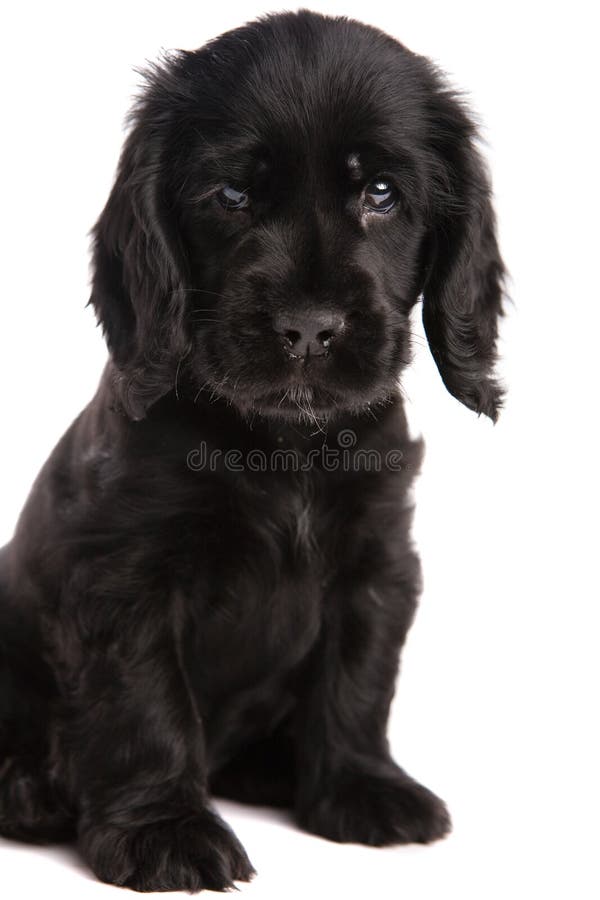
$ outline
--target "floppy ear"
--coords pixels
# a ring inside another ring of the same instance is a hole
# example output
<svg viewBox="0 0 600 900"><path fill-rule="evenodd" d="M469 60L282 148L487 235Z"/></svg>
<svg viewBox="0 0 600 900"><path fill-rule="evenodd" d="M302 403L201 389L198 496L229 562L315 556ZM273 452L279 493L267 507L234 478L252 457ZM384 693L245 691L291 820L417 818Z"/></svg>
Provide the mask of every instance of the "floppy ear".
<svg viewBox="0 0 600 900"><path fill-rule="evenodd" d="M90 299L103 330L114 366L113 382L117 403L131 419L138 420L144 417L149 407L173 388L178 364L187 353L184 323L184 291L187 280L185 259L177 237L176 226L170 219L162 173L164 168L165 141L168 134L167 120L161 121L160 110L149 111L149 103L141 102L133 115L134 126L123 149L115 182L107 203L93 230L92 290Z"/></svg>
<svg viewBox="0 0 600 900"><path fill-rule="evenodd" d="M504 268L495 237L495 219L491 203L489 179L475 145L476 131L462 105L449 91L440 90L431 108L430 131L437 193L427 248L427 273L423 291L423 320L430 348L442 378L449 392L469 408L496 421L501 404L503 389L494 376L498 318L502 311Z"/></svg>

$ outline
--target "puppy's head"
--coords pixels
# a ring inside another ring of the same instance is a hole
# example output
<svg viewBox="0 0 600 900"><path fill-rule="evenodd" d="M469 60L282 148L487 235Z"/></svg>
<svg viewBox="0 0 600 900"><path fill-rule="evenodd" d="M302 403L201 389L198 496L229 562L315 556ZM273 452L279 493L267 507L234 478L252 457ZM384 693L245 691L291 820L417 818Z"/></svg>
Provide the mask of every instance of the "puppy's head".
<svg viewBox="0 0 600 900"><path fill-rule="evenodd" d="M450 392L474 411L496 418L501 392L492 375L503 269L496 242L487 176L475 146L475 130L462 104L448 89L431 64L372 27L305 12L272 16L226 34L196 52L178 52L146 73L147 86L135 108L113 191L94 231L94 272L92 298L113 358L119 401L132 418L141 418L155 401L174 388L226 398L241 410L277 416L330 416L341 410L356 412L389 397L410 354L409 311L422 294L425 329L440 374Z"/></svg>

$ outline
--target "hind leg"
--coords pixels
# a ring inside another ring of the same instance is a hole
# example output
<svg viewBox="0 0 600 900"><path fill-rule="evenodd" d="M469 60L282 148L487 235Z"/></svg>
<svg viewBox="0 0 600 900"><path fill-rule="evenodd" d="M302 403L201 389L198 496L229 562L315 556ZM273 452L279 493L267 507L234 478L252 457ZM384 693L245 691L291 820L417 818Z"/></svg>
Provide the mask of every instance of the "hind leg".
<svg viewBox="0 0 600 900"><path fill-rule="evenodd" d="M75 834L75 822L66 807L59 799L44 769L48 762L42 759L8 757L0 765L0 836L7 838L34 843L62 842L72 839Z"/></svg>
<svg viewBox="0 0 600 900"><path fill-rule="evenodd" d="M68 840L74 834L74 820L61 796L52 774L49 747L49 711L53 703L52 674L42 669L42 664L22 644L22 629L17 629L14 619L8 623L4 620L3 640L0 646L0 836L36 843L43 843Z"/></svg>

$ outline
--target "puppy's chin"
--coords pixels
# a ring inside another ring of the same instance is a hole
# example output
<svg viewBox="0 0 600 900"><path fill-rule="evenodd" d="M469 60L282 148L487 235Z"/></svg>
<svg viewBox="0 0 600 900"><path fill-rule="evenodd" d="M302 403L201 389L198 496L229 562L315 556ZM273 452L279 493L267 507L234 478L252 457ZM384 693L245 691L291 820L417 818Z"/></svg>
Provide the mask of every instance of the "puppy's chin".
<svg viewBox="0 0 600 900"><path fill-rule="evenodd" d="M373 411L378 407L387 405L397 391L397 384L382 386L379 391L358 392L354 391L343 393L337 390L333 391L322 386L303 383L295 383L291 385L273 386L267 389L254 391L246 389L231 390L221 384L213 391L213 396L220 396L230 405L234 407L245 417L258 417L311 426L328 424L343 416L373 415Z"/></svg>
<svg viewBox="0 0 600 900"><path fill-rule="evenodd" d="M275 389L252 399L252 410L262 415L273 418L280 418L288 421L293 420L305 422L328 421L340 412L341 400L321 387L317 387L307 384L298 383L285 388Z"/></svg>

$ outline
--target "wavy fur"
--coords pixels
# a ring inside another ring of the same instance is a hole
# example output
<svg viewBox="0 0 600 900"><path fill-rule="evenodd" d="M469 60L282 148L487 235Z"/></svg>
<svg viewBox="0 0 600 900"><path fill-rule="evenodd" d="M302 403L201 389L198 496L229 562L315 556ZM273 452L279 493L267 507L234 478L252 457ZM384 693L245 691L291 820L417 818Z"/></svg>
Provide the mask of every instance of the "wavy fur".
<svg viewBox="0 0 600 900"><path fill-rule="evenodd" d="M410 486L420 464L422 445L410 439L396 381L410 359L410 311L420 297L430 347L448 390L474 411L496 418L502 393L493 373L503 270L496 242L489 186L469 114L431 64L372 27L306 12L270 16L224 35L195 52L174 52L148 70L108 201L93 231L93 303L111 356L95 396L57 445L34 485L11 542L0 554L0 834L24 841L74 840L99 879L141 891L226 889L254 871L236 836L211 808L211 794L290 807L302 827L331 839L379 845L434 840L448 833L449 819L443 802L408 776L391 757L385 732L401 649L414 615L420 584L420 566L410 540ZM368 185L384 178L395 201L384 214L364 205ZM336 325L293 354L290 350L324 313ZM251 200L236 212L218 200L227 184ZM249 466L285 451L297 467ZM336 468L326 461L325 450L348 453ZM363 465L366 458L385 461L378 469ZM201 451L212 465L193 465Z"/></svg>

